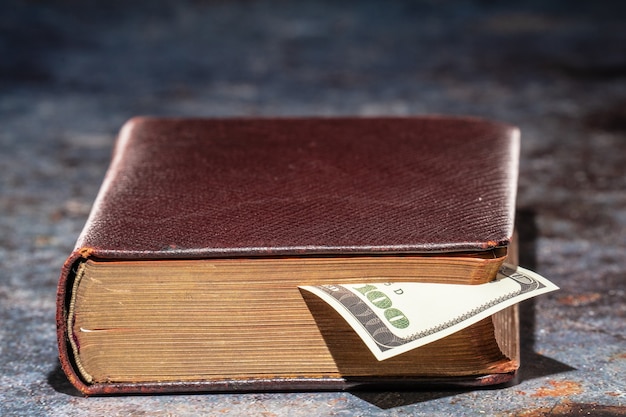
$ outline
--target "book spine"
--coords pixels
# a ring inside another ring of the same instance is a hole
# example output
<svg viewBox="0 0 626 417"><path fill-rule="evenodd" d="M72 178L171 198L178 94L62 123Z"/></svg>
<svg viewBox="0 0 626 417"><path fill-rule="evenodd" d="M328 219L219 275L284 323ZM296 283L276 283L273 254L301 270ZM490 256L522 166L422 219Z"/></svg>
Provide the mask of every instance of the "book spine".
<svg viewBox="0 0 626 417"><path fill-rule="evenodd" d="M63 371L71 384L84 394L88 395L99 392L83 382L75 370L72 350L68 338L68 301L71 296L71 290L76 267L79 262L84 259L84 251L75 250L67 259L62 267L57 290L57 296L56 303L57 307L56 314L56 318L57 338L60 364Z"/></svg>

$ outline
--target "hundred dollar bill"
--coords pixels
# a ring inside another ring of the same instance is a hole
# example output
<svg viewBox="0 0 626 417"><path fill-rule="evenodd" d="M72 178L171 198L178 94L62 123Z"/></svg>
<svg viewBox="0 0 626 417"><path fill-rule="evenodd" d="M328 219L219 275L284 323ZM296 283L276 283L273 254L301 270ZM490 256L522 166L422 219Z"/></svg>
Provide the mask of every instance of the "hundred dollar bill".
<svg viewBox="0 0 626 417"><path fill-rule="evenodd" d="M357 333L379 361L387 359L445 337L471 325L505 308L527 299L558 289L554 284L538 274L520 267L514 267L504 264L499 271L496 280L485 284L473 285L418 283L405 282L399 283L386 282L361 284L301 286L300 288L318 296L336 310Z"/></svg>

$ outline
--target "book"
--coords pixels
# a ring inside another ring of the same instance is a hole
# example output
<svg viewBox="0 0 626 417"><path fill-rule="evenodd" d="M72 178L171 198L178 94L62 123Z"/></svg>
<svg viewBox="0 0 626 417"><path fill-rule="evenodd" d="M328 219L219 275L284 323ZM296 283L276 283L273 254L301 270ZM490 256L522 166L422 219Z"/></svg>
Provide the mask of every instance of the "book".
<svg viewBox="0 0 626 417"><path fill-rule="evenodd" d="M513 306L442 339L384 361L378 361L336 312L298 286L392 281L461 284L479 284L491 281L511 251L519 154L519 130L511 125L469 117L426 116L422 117L260 118L201 119L139 117L128 121L119 134L110 165L85 226L60 275L57 297L57 330L61 366L71 382L85 394L199 391L344 389L365 384L427 384L488 385L511 381L519 365L517 310Z"/></svg>

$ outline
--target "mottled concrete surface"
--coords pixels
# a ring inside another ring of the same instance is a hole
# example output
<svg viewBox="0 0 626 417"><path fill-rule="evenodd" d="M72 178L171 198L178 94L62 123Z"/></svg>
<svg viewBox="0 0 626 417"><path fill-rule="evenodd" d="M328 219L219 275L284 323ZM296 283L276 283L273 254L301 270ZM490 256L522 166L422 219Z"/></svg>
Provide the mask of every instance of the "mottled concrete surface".
<svg viewBox="0 0 626 417"><path fill-rule="evenodd" d="M626 33L624 1L446 2L422 1L287 2L283 1L2 1L0 11L0 415L108 415L398 416L519 415L626 415ZM252 115L407 115L428 113L473 114L518 124L524 132L518 205L523 263L553 280L563 289L523 305L523 366L518 385L497 390L220 394L82 398L71 388L58 368L54 322L55 287L59 269L80 231L108 163L115 134L125 120L136 114L211 116Z"/></svg>

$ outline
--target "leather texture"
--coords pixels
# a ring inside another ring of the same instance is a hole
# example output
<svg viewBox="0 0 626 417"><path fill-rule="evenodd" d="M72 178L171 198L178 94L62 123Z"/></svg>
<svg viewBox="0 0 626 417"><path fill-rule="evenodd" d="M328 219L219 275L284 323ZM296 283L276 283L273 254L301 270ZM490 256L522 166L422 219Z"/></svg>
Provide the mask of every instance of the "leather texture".
<svg viewBox="0 0 626 417"><path fill-rule="evenodd" d="M469 118L427 117L420 118L338 119L254 119L206 120L137 118L130 121L121 132L111 167L77 246L99 257L162 258L357 253L417 253L484 250L507 244L512 234L519 145L517 130L505 125Z"/></svg>
<svg viewBox="0 0 626 417"><path fill-rule="evenodd" d="M188 119L135 118L127 123L120 133L111 164L83 232L61 272L57 295L57 331L61 364L70 381L85 394L203 391L339 389L390 380L366 380L281 378L189 383L119 384L86 385L75 372L67 336L68 297L73 283L75 264L88 257L104 259L145 259L363 254L439 253L461 251L480 251L507 245L512 236L518 171L519 131L513 126L471 118L434 116L401 118ZM488 385L508 382L514 373L439 380L406 379L397 383L420 384Z"/></svg>

